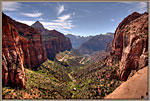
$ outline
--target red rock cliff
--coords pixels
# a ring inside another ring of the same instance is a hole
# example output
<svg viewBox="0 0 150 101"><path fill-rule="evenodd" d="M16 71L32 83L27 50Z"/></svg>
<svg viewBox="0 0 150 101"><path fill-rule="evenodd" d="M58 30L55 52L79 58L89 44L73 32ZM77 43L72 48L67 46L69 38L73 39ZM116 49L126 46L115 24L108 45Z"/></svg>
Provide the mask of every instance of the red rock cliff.
<svg viewBox="0 0 150 101"><path fill-rule="evenodd" d="M24 56L20 40L20 37L17 30L13 24L11 23L13 23L10 18L3 14L2 19L2 77L3 85L9 85L9 84L14 87L16 86L25 88L25 77L26 79L25 72L23 63L24 61Z"/></svg>
<svg viewBox="0 0 150 101"><path fill-rule="evenodd" d="M37 29L42 33L42 37L43 45L46 49L47 52L47 56L48 58L53 60L55 58L56 54L60 52L61 51L70 50L72 47L71 43L69 38L65 37L65 35L55 30L48 30L44 28L42 24L38 21L36 22L31 26Z"/></svg>
<svg viewBox="0 0 150 101"><path fill-rule="evenodd" d="M21 40L20 40L22 47L24 55L24 64L29 68L34 69L42 63L47 59L46 55L46 51L42 44L42 38L41 33L37 30L25 24L20 23L18 22L14 22L14 24L18 31L20 36L21 36Z"/></svg>
<svg viewBox="0 0 150 101"><path fill-rule="evenodd" d="M142 68L148 65L148 15L147 13L141 14L135 12L133 13L127 17L120 23L115 32L114 40L113 41L111 54L112 56L116 56L120 61L120 66L118 72L118 77L119 75L120 79L125 80L127 79L129 75L132 70L137 70Z"/></svg>
<svg viewBox="0 0 150 101"><path fill-rule="evenodd" d="M35 29L28 26L15 21L10 18L4 14L2 14L2 76L3 86L5 85L9 85L15 87L27 88L26 87L25 85L26 77L24 68L32 68L37 66L46 60L46 53L43 47L42 48L41 34L36 30Z"/></svg>

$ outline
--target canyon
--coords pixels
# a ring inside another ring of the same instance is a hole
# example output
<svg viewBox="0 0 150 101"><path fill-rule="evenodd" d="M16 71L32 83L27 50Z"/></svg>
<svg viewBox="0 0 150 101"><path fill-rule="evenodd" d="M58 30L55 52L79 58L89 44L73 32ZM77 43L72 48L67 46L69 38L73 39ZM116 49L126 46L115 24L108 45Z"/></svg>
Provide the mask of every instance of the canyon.
<svg viewBox="0 0 150 101"><path fill-rule="evenodd" d="M129 93L134 94L128 97L130 98L141 98L141 96L145 97L148 92L147 89L148 86L146 73L148 64L148 13L141 14L136 12L134 12L122 20L116 29L114 34L91 36L93 37L83 42L79 50L73 49L71 44L72 40L67 37L62 33L56 30L49 30L44 28L42 24L38 21L31 26L26 25L16 21L12 19L3 13L2 16L3 19L2 24L2 72L3 94L3 98L8 98L35 99L33 98L40 99L48 98L53 99L67 99L65 98L74 99L111 99L116 98L118 99L127 98ZM27 90L27 91L16 90L16 87L23 88ZM144 87L138 89L138 87L142 85L142 81L145 83ZM125 89L128 85L130 92ZM136 84L138 85L135 88L132 86ZM18 97L17 94L19 94L23 97ZM143 76L139 78L139 73ZM91 55L84 55L86 54L90 54L95 53ZM115 97L120 94L119 98ZM9 90L13 92L8 93ZM138 94L134 93L138 91Z"/></svg>
<svg viewBox="0 0 150 101"><path fill-rule="evenodd" d="M67 50L71 49L71 45L69 39L67 38L62 34L61 33L54 30L52 31L48 31L47 29L48 34L43 40L42 36L43 37L41 33L37 30L25 24L20 23L14 20L7 16L3 13L2 15L3 17L3 23L2 21L3 26L2 30L3 30L2 38L2 42L3 62L2 61L3 67L3 85L9 85L26 88L25 86L25 82L26 76L24 68L27 68L35 70L37 69L37 67L49 58L50 58L51 56L52 60L57 52ZM47 37L51 37L50 39L46 39ZM49 43L48 45L46 44Z"/></svg>

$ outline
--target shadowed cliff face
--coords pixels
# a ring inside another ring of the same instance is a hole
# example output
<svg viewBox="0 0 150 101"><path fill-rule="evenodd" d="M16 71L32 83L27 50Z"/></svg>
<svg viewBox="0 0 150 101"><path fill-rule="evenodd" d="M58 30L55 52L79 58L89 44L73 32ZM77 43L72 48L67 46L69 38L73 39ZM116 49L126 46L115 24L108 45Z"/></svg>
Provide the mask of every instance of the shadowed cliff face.
<svg viewBox="0 0 150 101"><path fill-rule="evenodd" d="M2 55L2 75L3 85L10 85L14 87L17 87L26 88L25 84L26 78L25 72L24 68L27 68L36 69L36 67L46 60L46 52L44 48L42 47L41 34L36 30L26 25L15 21L10 18L4 14L2 14Z"/></svg>
<svg viewBox="0 0 150 101"><path fill-rule="evenodd" d="M97 51L100 51L105 50L106 45L112 41L113 39L112 35L97 35L95 36L94 36L90 39L84 43L80 46L79 51L81 54L91 54Z"/></svg>
<svg viewBox="0 0 150 101"><path fill-rule="evenodd" d="M114 40L113 41L111 54L112 56L116 56L121 62L120 61L120 65L117 75L118 73L119 78L123 80L125 80L127 79L129 75L132 70L137 70L142 68L148 65L148 15L147 13L141 14L135 12L133 13L127 17L120 23L115 32Z"/></svg>
<svg viewBox="0 0 150 101"><path fill-rule="evenodd" d="M46 48L47 56L49 59L53 60L55 58L56 54L62 51L69 50L73 47L72 46L69 38L65 37L64 34L61 33L55 30L50 30L44 29L42 24L38 21L36 22L31 26L33 27L40 31L42 34L42 43L45 48Z"/></svg>
<svg viewBox="0 0 150 101"><path fill-rule="evenodd" d="M24 24L18 22L14 22L14 24L16 27L18 31L20 36L22 36L20 41L22 46L23 51L25 60L24 64L29 68L34 69L42 63L47 59L46 54L46 49L43 47L42 42L42 38L41 33L37 30L31 27Z"/></svg>

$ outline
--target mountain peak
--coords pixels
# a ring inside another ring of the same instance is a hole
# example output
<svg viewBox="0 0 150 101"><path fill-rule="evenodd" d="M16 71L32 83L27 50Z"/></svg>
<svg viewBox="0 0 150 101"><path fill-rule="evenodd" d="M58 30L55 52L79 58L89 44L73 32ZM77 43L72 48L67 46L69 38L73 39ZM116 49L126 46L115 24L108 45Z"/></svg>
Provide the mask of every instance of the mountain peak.
<svg viewBox="0 0 150 101"><path fill-rule="evenodd" d="M40 21L37 21L33 24L41 24Z"/></svg>
<svg viewBox="0 0 150 101"><path fill-rule="evenodd" d="M43 25L38 21L35 22L35 23L31 25L33 27L39 29L44 29Z"/></svg>

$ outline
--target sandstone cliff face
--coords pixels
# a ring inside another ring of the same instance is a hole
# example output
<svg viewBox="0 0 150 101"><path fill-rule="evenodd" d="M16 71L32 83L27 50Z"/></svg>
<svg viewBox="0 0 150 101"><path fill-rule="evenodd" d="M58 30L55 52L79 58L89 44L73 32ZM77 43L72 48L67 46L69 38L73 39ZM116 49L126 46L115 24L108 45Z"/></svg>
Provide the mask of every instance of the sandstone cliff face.
<svg viewBox="0 0 150 101"><path fill-rule="evenodd" d="M123 37L124 33L126 33L131 30L130 28L126 29L124 29L126 28L124 27L130 23L132 23L132 21L141 16L139 13L134 12L134 13L125 18L118 26L115 32L114 38L112 46L112 50L116 56L120 57L121 59L123 47ZM124 31L126 30L127 32Z"/></svg>
<svg viewBox="0 0 150 101"><path fill-rule="evenodd" d="M2 55L2 75L3 85L9 85L14 87L18 86L16 87L26 88L25 84L26 78L25 72L24 68L29 68L33 69L40 64L46 60L46 52L44 48L42 46L41 36L39 32L33 28L30 27L24 24L22 24L13 20L4 14L2 14Z"/></svg>
<svg viewBox="0 0 150 101"><path fill-rule="evenodd" d="M128 80L127 79L129 75L132 70L137 70L142 68L148 65L148 15L147 13L141 14L134 12L134 13L125 18L119 25L116 30L115 33L114 39L112 44L112 48L111 55L116 57L119 61L120 59L120 66L118 71L118 75L120 79L124 80ZM109 60L109 62L112 62L112 60Z"/></svg>
<svg viewBox="0 0 150 101"><path fill-rule="evenodd" d="M31 26L37 29L42 33L42 43L45 48L46 48L47 56L49 59L53 60L55 58L56 54L60 52L61 51L70 50L72 47L71 43L69 38L65 37L64 34L61 33L55 30L50 30L44 29L42 24L38 21Z"/></svg>
<svg viewBox="0 0 150 101"><path fill-rule="evenodd" d="M20 38L16 28L14 26L11 21L12 20L7 17L7 16L3 14L2 25L2 77L3 85L9 85L9 84L14 87L16 86L26 88L25 85L25 81L26 75L25 77L25 72L23 64L24 58L22 47L20 42Z"/></svg>
<svg viewBox="0 0 150 101"><path fill-rule="evenodd" d="M20 23L18 22L14 22L14 24L16 27L18 31L21 38L21 40L20 40L24 55L24 66L25 64L27 68L36 69L36 67L40 65L42 63L47 59L46 54L46 49L43 47L42 42L42 38L41 33L37 30L25 24Z"/></svg>

